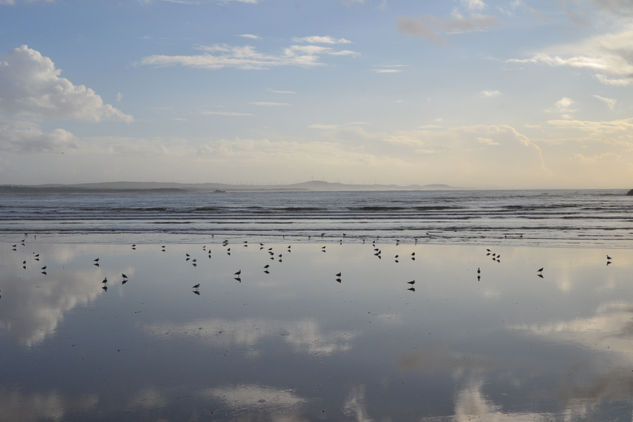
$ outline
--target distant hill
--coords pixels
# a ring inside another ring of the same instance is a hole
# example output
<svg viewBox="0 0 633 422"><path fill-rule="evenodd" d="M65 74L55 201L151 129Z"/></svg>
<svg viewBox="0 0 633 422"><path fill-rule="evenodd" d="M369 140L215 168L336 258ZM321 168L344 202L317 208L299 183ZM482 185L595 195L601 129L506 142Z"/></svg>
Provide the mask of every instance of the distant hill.
<svg viewBox="0 0 633 422"><path fill-rule="evenodd" d="M314 180L300 183L281 185L239 185L212 183L197 183L193 184L181 183L139 182L129 182L125 181L115 182L68 184L20 185L0 185L0 193L105 193L146 192L219 192L254 191L360 191L393 190L445 190L456 189L452 186L441 184L417 185L409 185L351 184L336 183Z"/></svg>

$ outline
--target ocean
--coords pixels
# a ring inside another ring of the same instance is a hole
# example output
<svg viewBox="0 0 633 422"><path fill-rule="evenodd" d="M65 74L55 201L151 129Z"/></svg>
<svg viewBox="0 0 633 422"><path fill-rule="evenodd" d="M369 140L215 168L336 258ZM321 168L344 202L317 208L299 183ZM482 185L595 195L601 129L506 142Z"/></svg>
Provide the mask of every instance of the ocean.
<svg viewBox="0 0 633 422"><path fill-rule="evenodd" d="M633 319L631 198L620 191L512 191L284 192L57 194L2 194L0 204L0 421L342 421L470 422L475 421L631 421L633 413Z"/></svg>
<svg viewBox="0 0 633 422"><path fill-rule="evenodd" d="M352 239L388 238L414 242L483 244L491 242L524 245L633 247L633 199L620 190L451 190L444 191L266 192L157 193L149 191L141 193L70 193L0 194L0 233L93 233L162 234L198 235L288 237L297 240L311 238L338 239L343 236Z"/></svg>

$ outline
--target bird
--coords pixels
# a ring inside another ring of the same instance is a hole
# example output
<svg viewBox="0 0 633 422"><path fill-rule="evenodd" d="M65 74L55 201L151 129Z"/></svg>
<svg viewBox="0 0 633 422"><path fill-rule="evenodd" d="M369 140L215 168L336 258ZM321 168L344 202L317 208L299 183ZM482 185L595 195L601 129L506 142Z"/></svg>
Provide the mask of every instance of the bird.
<svg viewBox="0 0 633 422"><path fill-rule="evenodd" d="M92 260L95 262L99 262L100 258L98 257Z"/></svg>
<svg viewBox="0 0 633 422"><path fill-rule="evenodd" d="M538 269L537 272L541 273L542 271L543 273L544 267L542 267Z"/></svg>
<svg viewBox="0 0 633 422"><path fill-rule="evenodd" d="M239 276L241 273L241 269L237 271L234 273L234 275Z"/></svg>
<svg viewBox="0 0 633 422"><path fill-rule="evenodd" d="M103 285L105 286L102 286L102 289L105 291L109 290L108 289L107 285Z"/></svg>
<svg viewBox="0 0 633 422"><path fill-rule="evenodd" d="M342 282L341 278L337 278L336 280L338 283L342 283Z"/></svg>
<svg viewBox="0 0 633 422"><path fill-rule="evenodd" d="M480 274L481 272L480 267L478 267L477 270L477 274Z"/></svg>
<svg viewBox="0 0 633 422"><path fill-rule="evenodd" d="M415 280L411 280L411 281L406 282L411 285L414 285L415 284Z"/></svg>
<svg viewBox="0 0 633 422"><path fill-rule="evenodd" d="M193 293L197 295L200 295L200 291L198 290L194 290Z"/></svg>
<svg viewBox="0 0 633 422"><path fill-rule="evenodd" d="M104 283L107 283L108 279L107 281L107 277L103 279L102 282L102 283L106 284Z"/></svg>
<svg viewBox="0 0 633 422"><path fill-rule="evenodd" d="M47 266L43 266L42 268L41 266L41 270L46 270L47 268Z"/></svg>
<svg viewBox="0 0 633 422"><path fill-rule="evenodd" d="M264 267L264 269L268 269L270 265L268 264L267 263Z"/></svg>
<svg viewBox="0 0 633 422"><path fill-rule="evenodd" d="M193 289L198 289L200 287L200 283L198 283L192 286Z"/></svg>
<svg viewBox="0 0 633 422"><path fill-rule="evenodd" d="M340 272L339 272L335 274L337 277L341 277L342 273Z"/></svg>
<svg viewBox="0 0 633 422"><path fill-rule="evenodd" d="M127 279L128 278L126 274L122 273L122 275L121 273L122 277Z"/></svg>
<svg viewBox="0 0 633 422"><path fill-rule="evenodd" d="M415 288L413 287L409 288L406 290L413 292L415 292Z"/></svg>

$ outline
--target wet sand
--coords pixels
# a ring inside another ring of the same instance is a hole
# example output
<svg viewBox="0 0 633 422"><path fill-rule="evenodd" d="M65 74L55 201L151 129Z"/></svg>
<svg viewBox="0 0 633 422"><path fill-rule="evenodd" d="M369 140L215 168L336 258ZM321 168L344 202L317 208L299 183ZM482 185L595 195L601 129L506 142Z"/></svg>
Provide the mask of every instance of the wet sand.
<svg viewBox="0 0 633 422"><path fill-rule="evenodd" d="M498 246L423 245L379 239L373 247L371 240L283 240L259 246L260 239L230 238L180 238L166 235L160 241L133 235L101 238L103 243L82 235L25 237L19 236L0 238L0 392L0 420L126 420L362 421L561 420L631 420L633 409L633 291L632 287L633 251L626 249L550 248Z"/></svg>

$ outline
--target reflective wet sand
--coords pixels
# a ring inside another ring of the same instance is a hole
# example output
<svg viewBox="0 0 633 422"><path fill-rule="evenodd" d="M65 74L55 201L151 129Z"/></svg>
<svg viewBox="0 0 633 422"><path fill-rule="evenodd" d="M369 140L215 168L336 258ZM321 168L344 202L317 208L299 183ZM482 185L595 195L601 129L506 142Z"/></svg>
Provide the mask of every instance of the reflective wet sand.
<svg viewBox="0 0 633 422"><path fill-rule="evenodd" d="M129 243L94 244L79 236L60 238L4 238L0 244L0 420L121 420L359 421L566 420L631 420L633 409L633 251L625 249L575 249L493 246L416 245L409 243L358 241L263 244L257 239L203 239L194 243L150 242L130 237Z"/></svg>

